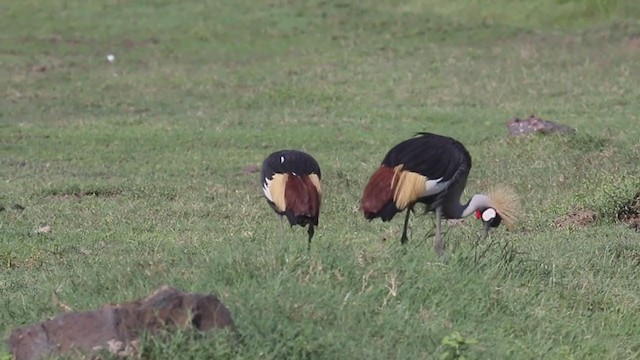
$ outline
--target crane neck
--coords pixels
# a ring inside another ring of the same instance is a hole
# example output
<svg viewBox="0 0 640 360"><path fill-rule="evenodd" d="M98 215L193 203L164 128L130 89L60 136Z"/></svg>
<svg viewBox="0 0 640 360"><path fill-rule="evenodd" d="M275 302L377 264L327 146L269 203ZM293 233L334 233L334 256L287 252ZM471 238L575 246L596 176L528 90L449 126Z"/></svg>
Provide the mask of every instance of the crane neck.
<svg viewBox="0 0 640 360"><path fill-rule="evenodd" d="M463 218L475 213L475 211L479 209L483 209L489 207L489 197L483 194L476 194L464 205L459 203L459 199L449 206L446 203L444 206L444 215L448 218L452 219L459 218Z"/></svg>

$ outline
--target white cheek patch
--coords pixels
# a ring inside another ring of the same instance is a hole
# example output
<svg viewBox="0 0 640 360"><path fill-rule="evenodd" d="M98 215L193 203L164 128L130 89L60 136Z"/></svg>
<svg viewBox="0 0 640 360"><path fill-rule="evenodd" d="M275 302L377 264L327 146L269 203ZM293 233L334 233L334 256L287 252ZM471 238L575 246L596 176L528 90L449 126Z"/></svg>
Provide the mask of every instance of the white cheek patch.
<svg viewBox="0 0 640 360"><path fill-rule="evenodd" d="M483 212L482 215L482 220L486 222L487 222L495 218L497 214L494 208L489 208Z"/></svg>

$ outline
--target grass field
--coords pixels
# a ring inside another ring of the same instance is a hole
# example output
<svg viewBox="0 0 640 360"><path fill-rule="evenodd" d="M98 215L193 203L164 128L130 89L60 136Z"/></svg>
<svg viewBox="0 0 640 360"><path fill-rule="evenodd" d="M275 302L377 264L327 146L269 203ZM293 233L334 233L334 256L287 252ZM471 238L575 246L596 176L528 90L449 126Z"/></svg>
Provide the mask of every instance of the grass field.
<svg viewBox="0 0 640 360"><path fill-rule="evenodd" d="M640 5L634 0L537 1L285 1L46 1L26 0L0 3L0 207L0 334L5 339L12 328L44 320L63 312L53 295L76 311L137 298L166 283L187 291L218 294L233 314L242 342L184 333L160 340L147 339L141 357L172 359L236 358L297 359L629 359L640 358L640 235L616 219L616 212L640 190ZM432 250L433 216L424 214L413 218L409 244L400 247L401 215L389 223L367 222L359 211L361 191L389 148L421 130L453 136L466 145L474 160L465 198L499 183L511 185L521 194L524 212L515 229L498 228L485 243L475 243L482 226L474 219L446 227L447 259L439 259ZM305 228L288 229L283 240L275 217L261 195L257 174L244 171L282 147L302 149L314 155L322 167L324 195L320 223L311 251L307 254ZM532 114L577 128L576 136L508 138L505 121ZM586 208L599 215L593 225L556 227L557 218Z"/></svg>

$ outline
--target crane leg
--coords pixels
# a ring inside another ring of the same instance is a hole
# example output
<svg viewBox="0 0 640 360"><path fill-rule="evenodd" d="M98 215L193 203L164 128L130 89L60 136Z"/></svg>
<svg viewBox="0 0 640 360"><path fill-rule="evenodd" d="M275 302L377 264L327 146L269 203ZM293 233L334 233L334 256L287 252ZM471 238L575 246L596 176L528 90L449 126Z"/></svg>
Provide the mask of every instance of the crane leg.
<svg viewBox="0 0 640 360"><path fill-rule="evenodd" d="M439 256L442 256L444 252L444 243L442 239L441 232L441 225L442 211L441 207L437 207L435 212L436 214L436 232L434 240L434 249Z"/></svg>
<svg viewBox="0 0 640 360"><path fill-rule="evenodd" d="M308 232L307 230L309 236L308 241L308 251L310 251L311 243L311 241L314 235L315 230L313 225L309 224Z"/></svg>
<svg viewBox="0 0 640 360"><path fill-rule="evenodd" d="M285 235L284 228L283 220L283 216L281 215L276 214L276 217L279 218L280 227L281 233L281 239L284 239Z"/></svg>
<svg viewBox="0 0 640 360"><path fill-rule="evenodd" d="M401 244L405 244L408 241L407 232L408 225L409 219L410 214L413 209L413 206L411 206L407 208L407 211L404 223L403 232L401 238Z"/></svg>

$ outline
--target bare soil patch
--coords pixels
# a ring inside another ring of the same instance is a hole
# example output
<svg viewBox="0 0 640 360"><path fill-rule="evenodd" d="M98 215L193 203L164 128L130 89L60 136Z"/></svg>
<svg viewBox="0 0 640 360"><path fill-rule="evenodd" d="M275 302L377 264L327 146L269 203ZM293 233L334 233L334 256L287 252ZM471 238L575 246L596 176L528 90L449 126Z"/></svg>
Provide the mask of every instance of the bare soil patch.
<svg viewBox="0 0 640 360"><path fill-rule="evenodd" d="M619 220L629 225L633 229L640 232L640 191L635 196L635 197L622 206L622 207L618 212L617 216Z"/></svg>
<svg viewBox="0 0 640 360"><path fill-rule="evenodd" d="M123 191L116 189L95 189L97 190L75 191L69 191L53 192L50 196L63 200L74 198L78 199L85 197L101 197L106 198L115 197L121 195Z"/></svg>
<svg viewBox="0 0 640 360"><path fill-rule="evenodd" d="M548 120L542 119L534 115L530 115L527 119L520 119L515 117L508 121L506 125L510 136L516 136L525 134L536 133L548 134L557 133L562 134L575 133L576 131L574 128Z"/></svg>
<svg viewBox="0 0 640 360"><path fill-rule="evenodd" d="M572 212L566 215L560 217L555 220L555 227L559 229L562 228L579 227L583 227L591 224L597 221L598 215L596 211L589 209L579 209Z"/></svg>

